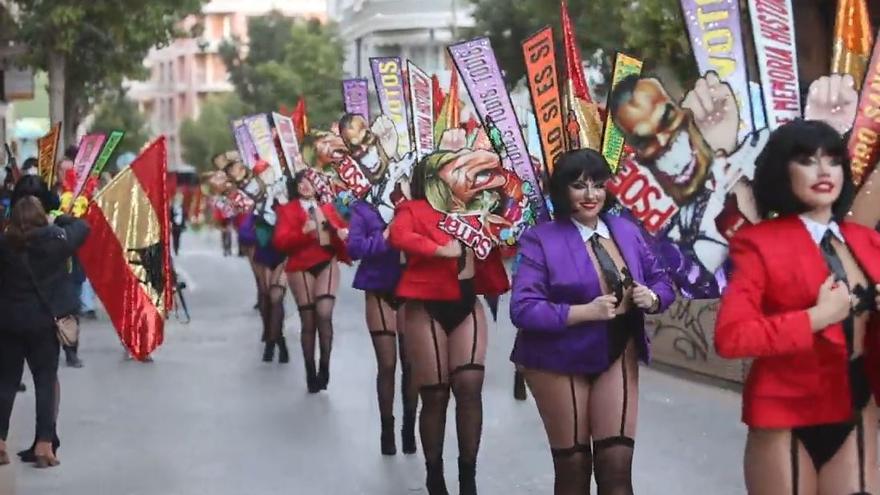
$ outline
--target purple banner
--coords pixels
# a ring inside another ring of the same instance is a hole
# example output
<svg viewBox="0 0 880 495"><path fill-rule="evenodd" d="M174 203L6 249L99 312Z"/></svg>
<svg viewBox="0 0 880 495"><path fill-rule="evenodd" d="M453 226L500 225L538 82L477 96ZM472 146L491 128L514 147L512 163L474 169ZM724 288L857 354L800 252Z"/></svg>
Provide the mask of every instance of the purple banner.
<svg viewBox="0 0 880 495"><path fill-rule="evenodd" d="M257 155L257 149L250 135L248 128L241 119L236 119L232 124L234 137L239 154L242 161L248 168L253 169L255 162L255 155Z"/></svg>
<svg viewBox="0 0 880 495"><path fill-rule="evenodd" d="M720 79L729 84L740 107L741 123L739 134L741 140L754 129L749 86L741 25L741 16L739 2L727 0L681 0L681 8L689 34L690 42L700 74L703 75L710 71L718 73Z"/></svg>
<svg viewBox="0 0 880 495"><path fill-rule="evenodd" d="M530 185L527 193L539 221L549 220L549 215L541 194L540 183L536 177L520 126L495 55L488 38L483 37L449 46L448 50L454 62L487 133L492 140L493 135L498 135L503 142L504 148L502 158L505 168L512 170L525 182Z"/></svg>
<svg viewBox="0 0 880 495"><path fill-rule="evenodd" d="M405 95L401 61L400 57L379 57L370 59L371 66L378 97L381 113L392 119L397 129L399 136L397 154L401 157L412 150L411 146L409 122L409 113Z"/></svg>
<svg viewBox="0 0 880 495"><path fill-rule="evenodd" d="M347 79L342 81L343 95L344 104L346 113L362 115L368 122L370 119L369 112L368 89L368 83L366 79Z"/></svg>

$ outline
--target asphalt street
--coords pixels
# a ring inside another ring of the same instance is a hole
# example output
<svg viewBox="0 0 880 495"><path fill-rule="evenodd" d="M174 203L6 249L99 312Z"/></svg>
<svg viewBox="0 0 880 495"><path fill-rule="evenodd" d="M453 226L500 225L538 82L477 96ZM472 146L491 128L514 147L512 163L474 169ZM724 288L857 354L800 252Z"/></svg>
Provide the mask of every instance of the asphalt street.
<svg viewBox="0 0 880 495"><path fill-rule="evenodd" d="M17 461L0 469L0 495L126 495L423 494L423 462L420 455L384 457L379 454L379 423L375 392L375 358L363 320L363 294L350 288L354 269L345 268L335 316L336 335L330 391L315 396L306 393L302 358L294 345L290 365L261 363L260 320L252 308L256 290L244 259L222 257L218 233L185 234L177 266L189 286L186 292L193 319L187 326L171 319L164 344L155 354L153 364L128 361L106 316L83 325L81 354L86 366L82 369L61 368L60 467L41 471ZM641 495L682 494L732 495L745 493L740 472L746 430L739 420L740 394L643 366L634 469L635 492ZM482 494L552 494L553 471L546 438L533 401L517 402L512 397L513 368L508 359L514 335L503 300L498 322L491 326L484 400L484 432L478 467L478 483ZM8 446L12 452L29 445L33 434L34 395L31 384L17 399ZM447 477L454 494L456 486L454 415L450 414L446 447ZM287 338L297 344L299 326L292 299L288 299Z"/></svg>

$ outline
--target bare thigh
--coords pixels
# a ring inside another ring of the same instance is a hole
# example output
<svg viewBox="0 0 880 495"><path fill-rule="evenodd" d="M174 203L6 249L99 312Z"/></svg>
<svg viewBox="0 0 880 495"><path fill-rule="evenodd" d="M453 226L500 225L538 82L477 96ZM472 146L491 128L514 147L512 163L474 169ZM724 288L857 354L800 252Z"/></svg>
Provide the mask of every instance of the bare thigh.
<svg viewBox="0 0 880 495"><path fill-rule="evenodd" d="M533 396L544 425L551 450L562 450L590 444L590 427L588 411L590 392L590 384L586 376L567 375L547 371L523 368L522 372Z"/></svg>
<svg viewBox="0 0 880 495"><path fill-rule="evenodd" d="M367 327L368 331L373 332L379 331L397 333L398 327L398 314L387 302L375 293L371 292L365 292L366 318Z"/></svg>
<svg viewBox="0 0 880 495"><path fill-rule="evenodd" d="M487 345L487 322L484 309L481 303L477 301L474 306L472 313L460 324L454 329L448 337L449 366L453 372L460 368L474 365L481 366L485 364Z"/></svg>
<svg viewBox="0 0 880 495"><path fill-rule="evenodd" d="M589 409L589 415L592 434L594 440L601 440L613 437L626 437L635 440L638 408L638 358L635 346L631 339L620 359L612 364L610 368L594 379L590 392Z"/></svg>
<svg viewBox="0 0 880 495"><path fill-rule="evenodd" d="M856 426L836 454L820 469L818 482L820 495L852 494L864 491L869 493L876 494L880 493L877 476L877 449L878 411L877 407L872 399L861 414L861 430ZM863 456L864 464L860 466L859 448L863 449Z"/></svg>
<svg viewBox="0 0 880 495"><path fill-rule="evenodd" d="M795 442L798 470L798 491L794 492L793 473L792 430L764 429L753 428L749 432L747 439L744 462L744 468L747 491L751 495L817 495L817 476L811 460L805 448L799 442Z"/></svg>
<svg viewBox="0 0 880 495"><path fill-rule="evenodd" d="M449 364L447 336L439 324L433 322L422 303L418 301L410 301L405 304L406 326L406 342L407 358L412 367L412 375L417 387L449 383Z"/></svg>
<svg viewBox="0 0 880 495"><path fill-rule="evenodd" d="M287 274L288 278L288 283L296 303L299 308L315 304L315 300L314 291L316 283L315 277L306 271L300 272L292 272Z"/></svg>

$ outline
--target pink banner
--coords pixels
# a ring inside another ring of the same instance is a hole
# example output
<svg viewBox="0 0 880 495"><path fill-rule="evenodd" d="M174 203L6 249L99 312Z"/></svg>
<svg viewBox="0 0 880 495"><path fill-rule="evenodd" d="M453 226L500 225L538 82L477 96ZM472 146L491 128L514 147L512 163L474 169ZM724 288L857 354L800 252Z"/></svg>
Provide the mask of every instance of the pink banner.
<svg viewBox="0 0 880 495"><path fill-rule="evenodd" d="M306 167L301 154L296 136L295 128L291 118L278 113L273 113L272 115L277 135L289 170L292 175Z"/></svg>
<svg viewBox="0 0 880 495"><path fill-rule="evenodd" d="M412 125L415 141L415 149L419 160L435 149L434 136L433 95L431 78L421 69L410 61L408 61L408 71L412 121Z"/></svg>
<svg viewBox="0 0 880 495"><path fill-rule="evenodd" d="M79 196L84 187L89 176L92 168L96 161L106 138L105 134L91 134L83 137L80 142L77 154L74 160L75 184L72 192L74 197Z"/></svg>
<svg viewBox="0 0 880 495"><path fill-rule="evenodd" d="M764 100L765 113L768 127L772 130L787 122L794 120L802 116L794 25L794 16L790 0L749 0L749 6L752 22L754 43L756 50Z"/></svg>

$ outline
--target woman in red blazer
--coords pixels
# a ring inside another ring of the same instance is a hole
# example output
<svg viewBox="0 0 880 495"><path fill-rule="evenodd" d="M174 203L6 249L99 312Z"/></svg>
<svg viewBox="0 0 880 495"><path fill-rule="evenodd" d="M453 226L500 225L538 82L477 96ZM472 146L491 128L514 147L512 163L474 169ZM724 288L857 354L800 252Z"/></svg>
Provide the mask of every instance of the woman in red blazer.
<svg viewBox="0 0 880 495"><path fill-rule="evenodd" d="M880 280L880 236L873 230L843 221L854 194L846 143L834 129L818 121L794 121L774 131L756 164L754 187L756 204L763 218L776 217L740 231L730 243L734 272L723 296L717 320L715 348L725 358L754 358L743 393L743 420L749 427L745 458L745 478L749 494L853 494L880 493L877 475L877 407L874 399L880 391L880 329L876 281Z"/></svg>
<svg viewBox="0 0 880 495"><path fill-rule="evenodd" d="M456 400L456 415L459 449L459 481L461 494L476 494L475 466L482 428L482 389L487 342L487 322L483 306L477 299L477 295L500 295L509 290L509 282L498 250L494 249L486 260L478 260L471 249L463 247L459 241L437 228L444 215L434 209L424 197L424 161L414 169L411 187L412 199L398 205L389 233L390 244L404 253L406 264L396 291L397 295L405 299L406 345L413 369L413 378L419 387L422 406L419 420L422 445L426 461L428 494L447 494L443 472L442 452L450 389Z"/></svg>
<svg viewBox="0 0 880 495"><path fill-rule="evenodd" d="M345 224L336 212L332 204L317 204L315 186L307 178L305 172L301 171L295 175L290 185L291 201L278 210L278 219L273 241L277 248L288 255L286 269L289 284L297 305L301 321L301 343L306 371L307 387L310 393L316 393L327 388L333 335L332 317L339 280L338 260L348 263L344 240L348 233ZM315 353L316 333L319 339L320 351L319 370L315 366Z"/></svg>

